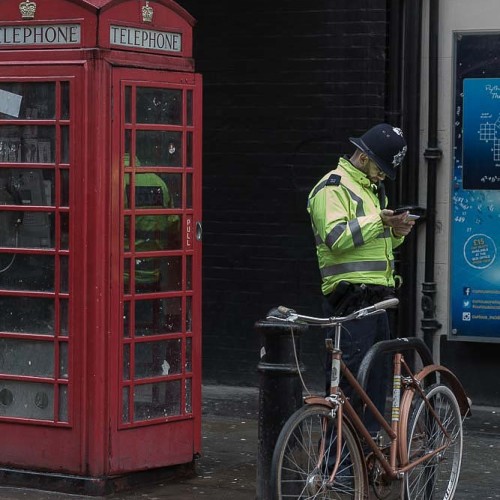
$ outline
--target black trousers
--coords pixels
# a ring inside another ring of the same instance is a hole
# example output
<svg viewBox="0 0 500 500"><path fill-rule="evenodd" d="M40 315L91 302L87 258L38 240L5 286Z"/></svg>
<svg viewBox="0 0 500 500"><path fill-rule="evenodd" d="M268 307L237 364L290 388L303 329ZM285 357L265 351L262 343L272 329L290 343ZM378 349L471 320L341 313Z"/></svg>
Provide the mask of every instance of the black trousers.
<svg viewBox="0 0 500 500"><path fill-rule="evenodd" d="M343 355L342 359L353 375L357 376L361 362L371 346L380 341L390 339L390 330L387 315L384 313L344 323L341 335L341 341L340 345ZM385 354L376 358L371 370L367 386L367 393L370 397L379 411L384 415L389 379L390 355ZM355 408L363 419L365 425L370 433L374 435L380 430L380 426L370 411L366 410L363 415L359 406L355 404ZM345 380L341 379L340 385L345 395L350 398L351 403L357 399L352 397L353 390ZM329 394L331 367L331 354L328 353L326 363L326 389ZM335 312L329 301L325 298L323 304L323 313L327 316L334 316ZM334 330L330 329L327 333L327 337L334 338Z"/></svg>

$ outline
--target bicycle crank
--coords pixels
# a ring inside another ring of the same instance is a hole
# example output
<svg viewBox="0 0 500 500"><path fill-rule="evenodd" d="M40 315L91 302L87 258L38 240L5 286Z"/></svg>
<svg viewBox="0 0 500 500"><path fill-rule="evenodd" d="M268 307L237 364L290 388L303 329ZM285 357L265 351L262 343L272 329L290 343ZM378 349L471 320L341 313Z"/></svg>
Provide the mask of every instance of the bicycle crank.
<svg viewBox="0 0 500 500"><path fill-rule="evenodd" d="M390 496L392 492L392 481L388 479L385 472L376 456L374 454L370 454L367 458L367 465L370 484L371 484L376 497L380 500L384 500Z"/></svg>

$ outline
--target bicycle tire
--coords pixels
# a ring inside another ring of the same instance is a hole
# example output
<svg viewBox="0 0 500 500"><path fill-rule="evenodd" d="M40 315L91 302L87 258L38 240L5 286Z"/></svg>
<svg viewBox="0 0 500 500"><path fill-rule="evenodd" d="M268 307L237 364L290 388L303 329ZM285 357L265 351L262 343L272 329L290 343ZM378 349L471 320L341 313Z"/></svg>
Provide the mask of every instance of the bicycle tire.
<svg viewBox="0 0 500 500"><path fill-rule="evenodd" d="M278 438L272 458L271 484L276 500L292 499L297 500L315 499L322 500L360 500L365 498L367 487L365 462L360 450L359 441L345 416L342 422L343 445L341 460L334 482L329 484L328 480L335 461L335 454L337 442L337 418L332 416L332 409L319 405L306 405L294 413L285 424ZM319 450L322 439L326 439L324 459L319 467Z"/></svg>
<svg viewBox="0 0 500 500"><path fill-rule="evenodd" d="M434 384L425 391L426 396L440 420L446 432L451 438L449 445L440 453L416 466L405 474L404 490L406 500L452 500L455 492L459 477L461 465L463 446L463 434L461 414L457 400L450 388L442 384ZM446 434L436 421L426 403L421 397L415 403L413 412L409 422L407 434L408 452L408 458L410 462L443 445L447 440Z"/></svg>

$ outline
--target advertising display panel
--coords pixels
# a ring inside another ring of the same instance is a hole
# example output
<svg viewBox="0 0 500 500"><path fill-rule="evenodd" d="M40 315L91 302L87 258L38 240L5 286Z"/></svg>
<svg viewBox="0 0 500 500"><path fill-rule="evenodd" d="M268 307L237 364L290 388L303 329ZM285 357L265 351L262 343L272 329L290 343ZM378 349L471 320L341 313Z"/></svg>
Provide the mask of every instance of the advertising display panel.
<svg viewBox="0 0 500 500"><path fill-rule="evenodd" d="M452 208L450 249L451 257L451 331L449 337L453 339L495 342L500 342L500 257L498 253L500 246L500 62L497 55L500 48L500 33L468 33L455 35L455 69L454 144L452 190Z"/></svg>

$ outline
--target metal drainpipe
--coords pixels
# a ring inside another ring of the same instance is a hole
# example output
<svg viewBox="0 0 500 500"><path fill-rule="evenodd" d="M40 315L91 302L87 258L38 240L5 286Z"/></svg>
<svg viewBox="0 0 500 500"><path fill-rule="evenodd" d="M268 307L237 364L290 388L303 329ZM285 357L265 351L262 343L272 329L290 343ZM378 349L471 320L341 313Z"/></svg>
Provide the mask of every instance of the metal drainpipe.
<svg viewBox="0 0 500 500"><path fill-rule="evenodd" d="M389 35L389 41L387 58L388 62L387 67L387 89L385 121L393 125L401 126L401 89L403 85L401 76L403 63L403 21L402 23L403 3L401 0L390 0L390 10L388 23ZM397 312L388 315L391 332L400 332L402 319L407 317L407 315L402 303ZM401 198L397 184L389 181L386 185L386 193L392 206L396 207L401 205ZM394 253L394 257L396 268L400 274L402 261L400 249L397 249ZM405 313L401 314L403 310Z"/></svg>
<svg viewBox="0 0 500 500"><path fill-rule="evenodd" d="M390 9L389 30L390 34L388 51L387 88L386 119L387 123L400 125L401 117L401 88L402 42L402 36L401 32L402 24L402 4L400 0L390 0Z"/></svg>
<svg viewBox="0 0 500 500"><path fill-rule="evenodd" d="M390 32L389 47L388 90L387 109L386 116L387 122L400 125L404 131L408 146L408 152L405 164L400 174L397 192L389 192L389 198L393 206L418 204L420 145L420 87L422 24L422 0L391 0L389 27ZM404 278L405 284L400 297L400 311L397 317L397 325L396 330L400 336L414 336L416 317L415 305L417 301L416 279L417 247L417 230L395 253L398 271Z"/></svg>
<svg viewBox="0 0 500 500"><path fill-rule="evenodd" d="M402 50L403 45L402 40L402 4L401 0L390 0L390 12L388 21L389 39L388 37L387 69L385 115L385 121L390 124L394 125L401 126L401 93L402 83L401 79L403 59ZM400 206L401 200L397 183L386 183L386 193L392 206ZM400 314L404 307L400 307L398 311L388 315L391 331L395 332L400 330L400 324L403 317L407 314ZM400 252L397 249L394 253L396 267L401 274L400 266L401 260ZM401 183L401 178L399 177L399 183Z"/></svg>
<svg viewBox="0 0 500 500"><path fill-rule="evenodd" d="M427 210L426 233L425 270L424 281L422 285L422 305L423 316L421 324L425 342L433 354L435 361L439 362L439 338L438 331L442 326L437 320L435 313L435 298L437 290L437 286L434 280L435 252L436 197L437 168L442 156L442 151L438 146L437 132L438 128L438 80L439 0L429 0L429 70L428 81L429 85L428 122L428 143L424 155L428 165L427 186Z"/></svg>
<svg viewBox="0 0 500 500"><path fill-rule="evenodd" d="M420 126L420 89L421 67L422 16L422 0L410 0L405 2L404 31L405 48L404 57L404 79L402 87L403 99L403 111L402 125L407 138L408 146L407 160L403 171L404 181L402 185L402 201L407 205L418 205L419 198ZM419 229L415 228L412 234L400 248L401 256L401 267L404 272L403 276L405 281L400 298L405 314L400 314L399 331L400 336L410 336L415 335L417 294L417 248Z"/></svg>

